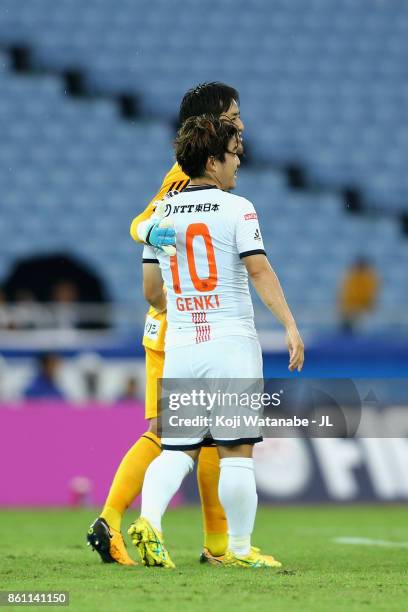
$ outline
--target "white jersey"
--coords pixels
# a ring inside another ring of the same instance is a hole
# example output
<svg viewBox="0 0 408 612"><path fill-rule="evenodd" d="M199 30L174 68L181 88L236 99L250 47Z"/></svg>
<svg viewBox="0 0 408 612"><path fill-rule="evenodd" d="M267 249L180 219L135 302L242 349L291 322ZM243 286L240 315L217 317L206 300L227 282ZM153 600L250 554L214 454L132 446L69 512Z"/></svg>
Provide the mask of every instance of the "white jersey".
<svg viewBox="0 0 408 612"><path fill-rule="evenodd" d="M253 307L248 285L248 276L243 259L248 255L265 254L264 246L255 209L252 203L246 199L223 191L215 187L201 186L188 188L184 191L169 198L166 207L166 216L171 216L174 221L177 254L171 258L160 250L146 246L143 255L143 262L159 262L167 292L167 321L166 348L195 344L222 337L239 335L256 338Z"/></svg>

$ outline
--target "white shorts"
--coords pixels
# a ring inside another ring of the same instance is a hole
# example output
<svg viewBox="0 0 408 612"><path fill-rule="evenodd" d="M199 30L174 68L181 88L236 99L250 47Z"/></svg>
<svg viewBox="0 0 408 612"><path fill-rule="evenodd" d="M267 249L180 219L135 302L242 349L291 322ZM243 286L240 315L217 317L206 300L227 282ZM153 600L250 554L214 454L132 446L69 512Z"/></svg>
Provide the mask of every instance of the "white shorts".
<svg viewBox="0 0 408 612"><path fill-rule="evenodd" d="M166 351L163 378L183 378L187 379L202 378L248 378L259 379L263 377L263 371L262 352L258 339L241 336L230 336L224 338L187 346L171 348Z"/></svg>
<svg viewBox="0 0 408 612"><path fill-rule="evenodd" d="M173 348L166 350L163 379L185 379L188 387L192 381L199 379L210 379L209 384L213 389L218 388L216 381L220 379L222 390L241 393L251 387L250 378L258 388L263 379L262 354L258 339L241 336L229 336L222 339L217 339L199 344ZM224 417L230 419L237 415L236 407L217 408L218 417L214 417L211 424L207 423L209 415L205 408L186 408L178 413L187 416L201 417L199 425L188 428L188 435L183 437L180 429L175 437L168 437L169 430L167 417L162 419L162 423L166 421L161 441L163 449L186 450L213 443L228 446L262 441L259 427L236 428L236 436L233 428L217 427L215 419L220 420ZM166 397L166 381L163 380L163 397Z"/></svg>

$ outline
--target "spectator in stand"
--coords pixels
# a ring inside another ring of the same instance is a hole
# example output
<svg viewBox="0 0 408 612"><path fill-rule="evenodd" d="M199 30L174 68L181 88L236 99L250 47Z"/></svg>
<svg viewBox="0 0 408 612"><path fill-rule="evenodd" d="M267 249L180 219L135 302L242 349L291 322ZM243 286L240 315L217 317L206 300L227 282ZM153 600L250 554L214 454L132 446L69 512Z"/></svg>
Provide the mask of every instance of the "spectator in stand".
<svg viewBox="0 0 408 612"><path fill-rule="evenodd" d="M7 364L5 359L0 353L0 401L5 398L4 380L6 380L7 372Z"/></svg>
<svg viewBox="0 0 408 612"><path fill-rule="evenodd" d="M60 364L60 360L59 356L53 353L44 353L38 357L38 371L33 379L24 391L24 396L28 399L63 399L64 395L58 385L56 378Z"/></svg>
<svg viewBox="0 0 408 612"><path fill-rule="evenodd" d="M338 302L341 321L341 326L342 330L349 333L354 331L356 325L363 315L373 310L377 300L379 289L379 278L376 270L370 261L364 257L359 257L351 264L344 277L340 289Z"/></svg>
<svg viewBox="0 0 408 612"><path fill-rule="evenodd" d="M103 373L103 363L100 357L97 353L82 353L78 358L77 362L80 374L83 382L84 398L88 401L98 401L100 398L101 388L101 381Z"/></svg>
<svg viewBox="0 0 408 612"><path fill-rule="evenodd" d="M44 314L43 309L30 289L22 288L16 291L14 304L13 319L12 327L17 330L29 330L43 327L44 319Z"/></svg>
<svg viewBox="0 0 408 612"><path fill-rule="evenodd" d="M59 328L67 329L78 328L80 321L78 309L78 303L80 300L79 292L77 286L69 280L65 279L61 279L52 287L51 294L51 301L55 307L55 326Z"/></svg>
<svg viewBox="0 0 408 612"><path fill-rule="evenodd" d="M11 324L10 319L10 315L8 310L7 300L4 291L0 286L0 329L10 329Z"/></svg>
<svg viewBox="0 0 408 612"><path fill-rule="evenodd" d="M140 389L139 382L137 378L133 376L129 376L125 381L123 392L119 397L117 401L123 401L127 402L130 401L134 401L140 398Z"/></svg>

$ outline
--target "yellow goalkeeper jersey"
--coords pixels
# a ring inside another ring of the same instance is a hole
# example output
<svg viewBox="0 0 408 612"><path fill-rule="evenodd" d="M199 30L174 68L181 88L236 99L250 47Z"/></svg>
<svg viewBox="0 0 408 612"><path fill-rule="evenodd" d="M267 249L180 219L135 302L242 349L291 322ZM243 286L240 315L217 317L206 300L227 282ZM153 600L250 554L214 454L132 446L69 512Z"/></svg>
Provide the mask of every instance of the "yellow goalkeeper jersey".
<svg viewBox="0 0 408 612"><path fill-rule="evenodd" d="M149 203L143 212L134 218L131 224L130 231L131 236L136 242L140 242L137 232L137 226L142 222L151 217L154 210L154 203L162 198L169 192L174 190L181 191L186 187L190 179L181 169L176 162L163 179L161 187L154 197ZM159 313L151 306L147 313L142 344L146 347L159 351L164 351L165 335L167 326L166 313Z"/></svg>

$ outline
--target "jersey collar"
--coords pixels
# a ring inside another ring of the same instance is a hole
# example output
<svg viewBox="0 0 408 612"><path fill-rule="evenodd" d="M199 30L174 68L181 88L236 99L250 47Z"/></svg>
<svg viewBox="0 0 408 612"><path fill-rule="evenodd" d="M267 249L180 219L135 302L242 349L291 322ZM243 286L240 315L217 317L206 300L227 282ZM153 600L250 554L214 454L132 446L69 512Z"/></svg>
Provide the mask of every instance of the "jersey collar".
<svg viewBox="0 0 408 612"><path fill-rule="evenodd" d="M214 185L208 185L190 186L188 185L183 191L185 192L190 191L195 191L211 189L220 189L216 186Z"/></svg>

